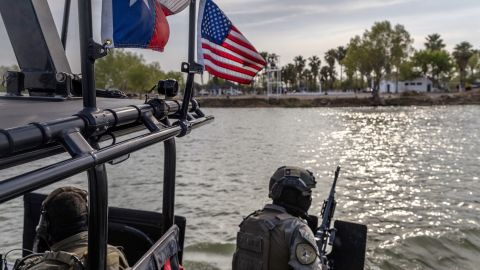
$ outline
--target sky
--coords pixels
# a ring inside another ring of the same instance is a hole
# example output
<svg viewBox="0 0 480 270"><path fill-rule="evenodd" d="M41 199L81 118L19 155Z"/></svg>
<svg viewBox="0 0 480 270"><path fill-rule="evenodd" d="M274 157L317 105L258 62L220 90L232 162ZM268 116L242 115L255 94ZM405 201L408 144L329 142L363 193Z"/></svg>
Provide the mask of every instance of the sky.
<svg viewBox="0 0 480 270"><path fill-rule="evenodd" d="M215 0L217 4L258 50L271 52L280 55L280 66L289 63L297 55L308 57L315 55L322 57L328 49L346 45L353 36L360 35L378 21L388 20L393 24L403 24L414 40L414 47L421 49L428 34L439 33L447 45L447 49L451 51L455 45L463 41L467 41L473 44L475 48L480 49L480 0L327 0ZM142 54L147 62L158 61L164 70L179 71L181 62L187 60L188 16L188 8L177 15L168 17L171 32L169 41L163 53L147 50L132 50ZM73 0L66 52L73 72L80 72L77 13L77 1ZM2 20L0 26L0 65L10 65L17 63ZM94 24L94 39L100 42L101 0L92 0ZM58 29L61 25L64 1L48 0Z"/></svg>

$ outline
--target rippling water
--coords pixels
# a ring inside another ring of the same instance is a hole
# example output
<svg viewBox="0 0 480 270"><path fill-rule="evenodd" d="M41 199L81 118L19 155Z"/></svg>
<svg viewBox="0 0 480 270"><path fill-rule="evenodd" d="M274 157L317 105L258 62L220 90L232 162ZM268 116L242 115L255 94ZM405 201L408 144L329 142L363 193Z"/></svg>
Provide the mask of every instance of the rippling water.
<svg viewBox="0 0 480 270"><path fill-rule="evenodd" d="M268 201L267 192L268 179L276 168L285 164L297 165L309 168L314 171L320 183L315 192L311 213L318 213L332 180L332 175L336 165L343 166L337 190L338 205L335 218L368 224L367 269L477 269L480 262L480 190L479 186L480 140L480 107L476 106L440 107L278 109L208 109L216 118L214 123L196 130L189 136L177 140L178 151L176 213L187 217L186 256L188 269L229 269L238 225L242 218ZM134 154L128 161L115 166L109 166L110 205L159 211L161 207L162 146L158 145ZM21 238L22 202L18 199L1 206L0 225L1 252L20 245ZM0 172L2 179L66 157L64 156ZM85 185L84 174L55 185L70 183Z"/></svg>

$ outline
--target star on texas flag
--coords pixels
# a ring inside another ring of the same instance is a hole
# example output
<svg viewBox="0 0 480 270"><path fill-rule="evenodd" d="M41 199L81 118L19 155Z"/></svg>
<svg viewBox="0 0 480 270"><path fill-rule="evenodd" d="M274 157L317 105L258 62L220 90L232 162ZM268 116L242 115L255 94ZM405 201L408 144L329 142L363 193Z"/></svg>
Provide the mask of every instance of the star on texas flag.
<svg viewBox="0 0 480 270"><path fill-rule="evenodd" d="M190 0L103 0L102 7L102 41L111 47L122 48L147 48L159 51L163 50L169 39L170 31L166 16L172 15L178 13L190 4Z"/></svg>

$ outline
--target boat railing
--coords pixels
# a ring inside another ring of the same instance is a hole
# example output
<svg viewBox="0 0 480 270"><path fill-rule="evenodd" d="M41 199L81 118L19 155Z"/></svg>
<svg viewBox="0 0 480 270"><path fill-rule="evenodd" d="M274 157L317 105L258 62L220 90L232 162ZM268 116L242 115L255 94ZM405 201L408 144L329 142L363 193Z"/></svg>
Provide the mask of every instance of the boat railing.
<svg viewBox="0 0 480 270"><path fill-rule="evenodd" d="M44 123L35 123L25 126L1 130L0 143L3 155L11 160L16 154L25 155L38 152L43 145L55 145L60 146L70 153L71 158L50 165L21 175L2 180L0 184L0 203L8 201L40 188L44 187L84 171L88 171L89 197L89 250L90 263L97 256L97 264L104 264L105 257L101 253L106 251L106 244L107 234L106 230L108 205L108 192L106 170L104 164L141 149L160 142L165 142L163 204L162 213L164 217L162 227L166 232L174 223L175 172L176 162L175 137L182 136L194 129L212 121L213 116L204 116L194 101L190 107L187 120L170 121L182 117L179 113L182 106L181 102L153 99L147 104L106 110L99 112L87 113ZM104 134L127 133L142 129L151 131L100 149L96 140ZM18 161L7 163L11 166L24 162ZM88 269L103 269L92 266Z"/></svg>
<svg viewBox="0 0 480 270"><path fill-rule="evenodd" d="M42 168L0 181L0 203L11 200L29 192L56 182L86 170L88 177L89 203L88 252L87 269L106 269L107 232L108 218L108 187L105 163L116 159L159 142L164 142L164 160L162 220L162 232L164 233L174 225L174 211L176 156L175 137L182 137L194 129L212 121L213 117L204 115L198 107L197 102L192 99L194 76L203 69L194 62L196 0L190 0L188 55L188 63L182 63L181 71L187 73L187 81L183 101L152 99L144 104L118 108L97 108L94 68L95 60L107 54L105 47L93 41L92 28L92 5L91 0L78 1L78 13L81 65L81 85L84 110L70 117L41 123L34 123L19 127L0 130L0 170L66 151L70 154L70 158ZM61 42L51 20L41 25L33 18L31 24L37 26L39 34L52 34L53 40L44 46L40 53L48 59L57 55L68 71L68 63L64 51L67 35L70 0L66 0L62 31ZM14 16L9 19L10 32L17 42L13 47L23 48L22 38L34 42L45 41L39 35L36 41L23 31L24 25L19 26ZM150 132L116 143L100 149L99 143L107 135L118 136L143 129ZM52 15L44 2L35 2L33 6L21 0L18 5L18 11L29 10L31 14L36 14L33 10L42 11L44 19ZM29 59L31 52L23 49L19 54ZM9 10L10 6L0 5L3 11ZM67 91L63 91L66 97L70 96Z"/></svg>

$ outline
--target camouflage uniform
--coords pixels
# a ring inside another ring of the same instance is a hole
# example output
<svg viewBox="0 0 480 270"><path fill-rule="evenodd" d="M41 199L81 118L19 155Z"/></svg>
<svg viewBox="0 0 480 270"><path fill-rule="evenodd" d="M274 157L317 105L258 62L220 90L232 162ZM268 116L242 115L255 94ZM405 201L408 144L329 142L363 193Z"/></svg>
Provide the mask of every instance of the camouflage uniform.
<svg viewBox="0 0 480 270"><path fill-rule="evenodd" d="M244 220L240 225L240 231L237 236L237 249L234 255L233 264L233 270L287 270L291 269L300 270L320 270L322 267L319 257L319 253L313 233L304 220L291 215L282 207L274 204L267 204L263 209L253 213Z"/></svg>
<svg viewBox="0 0 480 270"><path fill-rule="evenodd" d="M21 261L17 262L14 269L23 270L70 270L85 269L88 247L88 232L81 232L58 242L51 246L51 251L42 254L32 255L25 258ZM108 245L107 254L107 270L121 270L128 269L128 263L123 253L115 247Z"/></svg>

